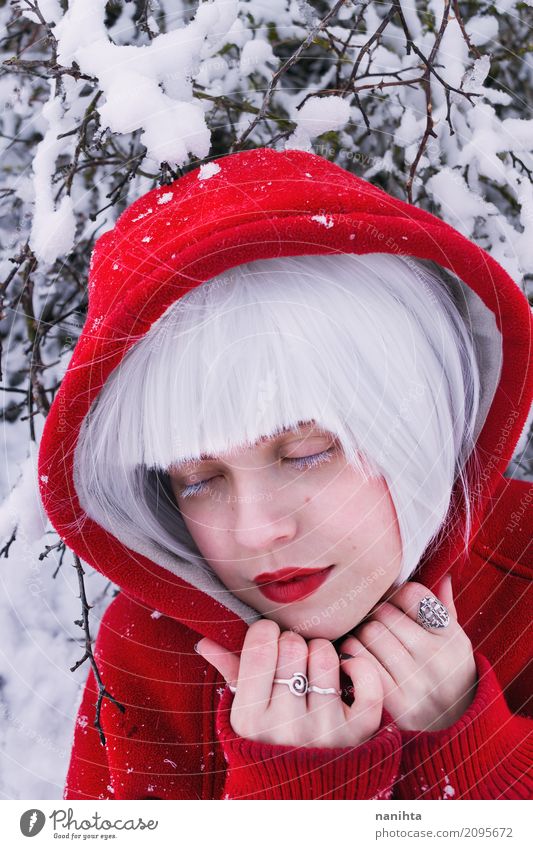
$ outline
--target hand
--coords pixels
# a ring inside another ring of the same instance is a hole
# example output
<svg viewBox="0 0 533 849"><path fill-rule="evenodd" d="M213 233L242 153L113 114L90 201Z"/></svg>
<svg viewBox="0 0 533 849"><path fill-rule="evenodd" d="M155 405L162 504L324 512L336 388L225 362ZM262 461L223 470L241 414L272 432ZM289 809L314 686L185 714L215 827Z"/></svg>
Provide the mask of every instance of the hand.
<svg viewBox="0 0 533 849"><path fill-rule="evenodd" d="M262 618L250 626L246 634L240 658L206 637L197 644L197 651L218 669L228 683L237 684L229 722L237 735L257 741L282 745L337 748L355 746L369 739L379 728L382 714L383 694L380 678L374 662L362 657L342 661L342 667L353 682L356 697L350 708L344 704L340 695L309 692L306 696L297 696L291 693L287 685L273 682L274 678L291 678L294 672L305 672L311 685L340 690L340 662L334 646L328 639L313 639L308 643L297 633L290 631L281 632L277 622Z"/></svg>
<svg viewBox="0 0 533 849"><path fill-rule="evenodd" d="M477 682L477 673L471 642L458 623L450 578L446 575L433 593L420 583L408 582L396 590L387 602L381 603L372 611L370 620L360 624L342 644L340 650L355 656L373 661L380 675L384 692L384 706L395 720L400 729L433 731L449 727L460 718L473 701ZM450 623L446 628L429 631L415 621L419 602L427 594L434 595L447 606L450 616Z"/></svg>

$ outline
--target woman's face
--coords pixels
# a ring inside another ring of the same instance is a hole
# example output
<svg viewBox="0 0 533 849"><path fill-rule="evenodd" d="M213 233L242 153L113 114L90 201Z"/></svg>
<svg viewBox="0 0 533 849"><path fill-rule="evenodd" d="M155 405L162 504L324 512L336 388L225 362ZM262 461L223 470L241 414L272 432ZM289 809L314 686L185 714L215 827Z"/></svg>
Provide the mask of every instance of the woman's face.
<svg viewBox="0 0 533 849"><path fill-rule="evenodd" d="M335 436L310 422L271 438L259 440L254 446L214 458L176 465L169 469L173 491L183 519L202 556L224 584L234 595L267 617L277 622L282 630L295 630L307 639L322 637L333 641L355 627L386 592L401 571L401 540L395 510L385 479L367 479L348 464ZM255 579L287 568L295 576L300 568L321 570L332 566L322 575L288 584L269 580L262 591Z"/></svg>

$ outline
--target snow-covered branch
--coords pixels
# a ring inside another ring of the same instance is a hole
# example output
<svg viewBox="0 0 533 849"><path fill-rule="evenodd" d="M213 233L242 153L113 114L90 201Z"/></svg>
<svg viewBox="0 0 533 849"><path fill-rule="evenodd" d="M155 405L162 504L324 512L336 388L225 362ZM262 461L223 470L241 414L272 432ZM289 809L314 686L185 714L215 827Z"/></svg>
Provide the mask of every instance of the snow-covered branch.
<svg viewBox="0 0 533 849"><path fill-rule="evenodd" d="M442 217L493 255L533 301L533 120L530 113L533 85L533 0L425 0L421 2L357 0L14 0L0 7L0 156L3 235L0 247L0 389L10 465L0 491L0 557L11 560L22 545L30 547L44 533L38 503L27 494L34 481L36 451L45 418L65 372L86 316L88 263L95 239L111 227L124 208L146 191L203 164L207 175L211 159L237 150L257 147L300 148L315 152ZM527 453L514 459L511 473L533 480L533 458ZM82 623L89 609L80 563L80 591L85 600ZM85 660L91 661L87 619ZM61 547L54 536L45 553ZM519 448L527 446L528 428ZM101 698L109 696L99 682Z"/></svg>

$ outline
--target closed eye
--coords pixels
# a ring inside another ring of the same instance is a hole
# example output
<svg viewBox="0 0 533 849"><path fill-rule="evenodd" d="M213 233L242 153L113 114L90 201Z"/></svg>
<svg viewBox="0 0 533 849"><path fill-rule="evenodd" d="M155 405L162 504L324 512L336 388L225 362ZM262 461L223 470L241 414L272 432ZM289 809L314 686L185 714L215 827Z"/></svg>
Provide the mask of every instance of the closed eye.
<svg viewBox="0 0 533 849"><path fill-rule="evenodd" d="M282 458L288 463L295 468L299 470L303 470L315 467L331 460L335 447L330 448L317 454L308 455L303 457L288 457ZM216 478L213 478L202 481L187 486L178 493L178 497L185 498L193 497L199 495L204 494L209 490L208 483Z"/></svg>

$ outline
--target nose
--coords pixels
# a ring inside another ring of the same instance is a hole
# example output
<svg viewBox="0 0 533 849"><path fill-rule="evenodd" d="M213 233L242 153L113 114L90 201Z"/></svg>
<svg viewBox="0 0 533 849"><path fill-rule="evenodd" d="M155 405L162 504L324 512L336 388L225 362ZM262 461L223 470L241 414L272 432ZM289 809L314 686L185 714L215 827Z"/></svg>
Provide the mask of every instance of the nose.
<svg viewBox="0 0 533 849"><path fill-rule="evenodd" d="M290 508L280 494L276 494L276 490L259 490L255 487L247 487L242 486L234 488L234 494L229 496L230 505L231 525L235 541L240 547L250 552L261 553L272 550L272 546L291 541L296 534L298 521L294 508Z"/></svg>

